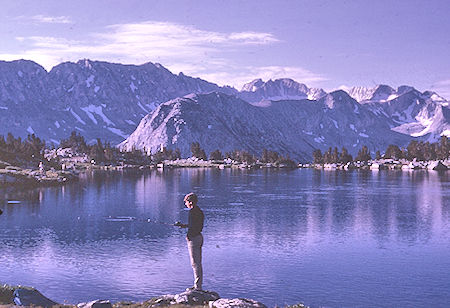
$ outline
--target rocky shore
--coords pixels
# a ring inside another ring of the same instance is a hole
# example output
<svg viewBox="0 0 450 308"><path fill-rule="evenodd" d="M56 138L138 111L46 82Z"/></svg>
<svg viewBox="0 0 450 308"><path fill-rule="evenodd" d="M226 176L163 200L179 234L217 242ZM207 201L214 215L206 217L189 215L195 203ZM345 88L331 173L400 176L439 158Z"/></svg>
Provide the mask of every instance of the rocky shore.
<svg viewBox="0 0 450 308"><path fill-rule="evenodd" d="M378 170L424 170L445 171L450 170L450 160L434 161L409 161L405 159L398 160L388 159L380 159L376 160L370 160L366 162L349 162L345 164L341 163L317 164L308 164L300 165L300 167L309 168L332 170L351 170L355 169Z"/></svg>
<svg viewBox="0 0 450 308"><path fill-rule="evenodd" d="M11 185L38 186L60 185L78 179L79 173L89 170L147 170L152 169L161 170L175 168L213 168L224 169L228 168L237 169L252 169L309 168L331 170L352 170L356 169L369 170L426 170L445 171L450 170L450 160L438 161L415 161L384 159L376 160L372 160L365 162L351 162L344 164L307 164L289 165L269 163L260 163L258 162L250 164L234 161L227 159L220 161L209 160L205 161L193 157L185 159L169 160L158 163L146 165L136 165L130 164L110 165L96 164L95 162L79 161L78 158L65 158L61 166L61 170L56 170L52 168L50 170L23 168L0 162L0 185L6 186Z"/></svg>
<svg viewBox="0 0 450 308"><path fill-rule="evenodd" d="M45 171L41 170L31 169L23 169L19 167L15 166L8 165L3 168L0 168L0 185L6 186L9 185L40 186L57 185L65 183L74 180L78 179L77 173L72 171L50 170Z"/></svg>
<svg viewBox="0 0 450 308"><path fill-rule="evenodd" d="M178 294L158 296L142 302L124 302L112 303L107 300L95 300L85 303L80 303L75 305L67 304L60 304L46 297L37 290L30 287L4 285L0 287L0 307L10 308L19 306L32 307L47 307L88 308L139 308L162 307L199 307L222 308L266 308L266 305L253 299L239 298L228 299L226 298L221 298L217 292L201 290L190 290ZM295 308L307 308L301 304L296 304Z"/></svg>

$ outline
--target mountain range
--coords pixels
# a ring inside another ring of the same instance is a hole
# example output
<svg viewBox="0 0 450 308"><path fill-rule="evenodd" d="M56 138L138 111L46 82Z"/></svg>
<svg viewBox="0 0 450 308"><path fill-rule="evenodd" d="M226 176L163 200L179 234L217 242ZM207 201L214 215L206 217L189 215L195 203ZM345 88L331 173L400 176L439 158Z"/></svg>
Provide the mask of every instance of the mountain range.
<svg viewBox="0 0 450 308"><path fill-rule="evenodd" d="M383 150L390 144L404 146L414 138L435 142L442 135L450 136L450 113L448 102L436 93L428 91L421 92L410 86L402 86L396 89L386 85L380 85L373 88L355 87L346 91L340 90L327 93L322 89L312 88L288 78L266 81L257 79L247 84L239 91L230 87L222 87L204 80L180 74L173 74L160 64L126 65L84 59L74 63L68 62L57 65L49 72L39 65L31 61L21 60L9 62L0 61L0 134L5 135L9 132L24 137L31 133L56 144L75 130L92 143L98 138L120 145L123 149L139 148L154 152L162 145L171 148L179 148L184 156L190 156L190 144L197 140L207 153L216 149L224 151L242 148L258 155L264 148L274 150L300 160L310 160L313 149L326 150L329 146L346 147L353 155L365 144L373 151L377 149Z"/></svg>
<svg viewBox="0 0 450 308"><path fill-rule="evenodd" d="M19 60L10 62L0 61L0 120L2 124L0 134L12 133L16 136L25 136L29 133L34 133L41 138L56 143L69 136L71 131L78 131L91 142L98 137L116 144L125 139L136 127L144 116L153 110L158 104L174 98L192 93L201 93L213 91L221 91L225 93L235 93L233 88L221 87L203 80L186 76L182 73L175 75L159 64L148 63L138 66L86 60L81 60L76 63L67 62L57 65L49 72L39 65L31 61Z"/></svg>

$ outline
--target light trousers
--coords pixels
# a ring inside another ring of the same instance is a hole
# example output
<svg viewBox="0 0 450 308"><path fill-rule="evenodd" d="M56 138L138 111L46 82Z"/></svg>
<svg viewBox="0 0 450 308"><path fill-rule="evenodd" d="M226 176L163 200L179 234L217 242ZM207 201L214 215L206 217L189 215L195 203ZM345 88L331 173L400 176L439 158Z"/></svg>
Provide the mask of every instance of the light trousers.
<svg viewBox="0 0 450 308"><path fill-rule="evenodd" d="M202 288L203 277L202 262L202 252L203 238L202 234L200 234L190 239L192 240L187 240L188 247L190 258L191 265L193 269L194 279L194 288L201 290Z"/></svg>

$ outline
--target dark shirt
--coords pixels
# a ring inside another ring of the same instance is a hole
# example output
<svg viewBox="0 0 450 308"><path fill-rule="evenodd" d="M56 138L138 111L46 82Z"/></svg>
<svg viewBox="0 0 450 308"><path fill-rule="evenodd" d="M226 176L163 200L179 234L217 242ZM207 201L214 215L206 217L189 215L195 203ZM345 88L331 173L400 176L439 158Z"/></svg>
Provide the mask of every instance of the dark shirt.
<svg viewBox="0 0 450 308"><path fill-rule="evenodd" d="M204 220L204 215L201 209L197 206L195 206L195 207L189 210L187 239L188 238L190 240L201 233L203 228Z"/></svg>

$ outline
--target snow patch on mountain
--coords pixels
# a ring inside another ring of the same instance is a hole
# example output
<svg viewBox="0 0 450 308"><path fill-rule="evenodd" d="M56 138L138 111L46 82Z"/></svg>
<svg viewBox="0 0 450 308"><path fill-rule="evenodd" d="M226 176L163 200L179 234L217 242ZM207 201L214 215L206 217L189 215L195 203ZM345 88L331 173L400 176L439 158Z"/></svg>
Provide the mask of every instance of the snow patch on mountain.
<svg viewBox="0 0 450 308"><path fill-rule="evenodd" d="M90 105L86 107L81 107L80 109L84 111L94 123L94 124L98 124L97 120L95 118L94 114L98 115L107 125L115 126L115 125L103 112L103 107L101 106Z"/></svg>
<svg viewBox="0 0 450 308"><path fill-rule="evenodd" d="M76 120L84 125L86 125L86 124L76 112L71 108L69 110L73 116L74 116Z"/></svg>
<svg viewBox="0 0 450 308"><path fill-rule="evenodd" d="M85 81L87 89L88 88L90 88L95 78L95 76L94 75L90 75Z"/></svg>
<svg viewBox="0 0 450 308"><path fill-rule="evenodd" d="M112 127L107 127L108 130L117 135L123 138L127 138L128 136L128 135L124 133L124 132L119 129Z"/></svg>

